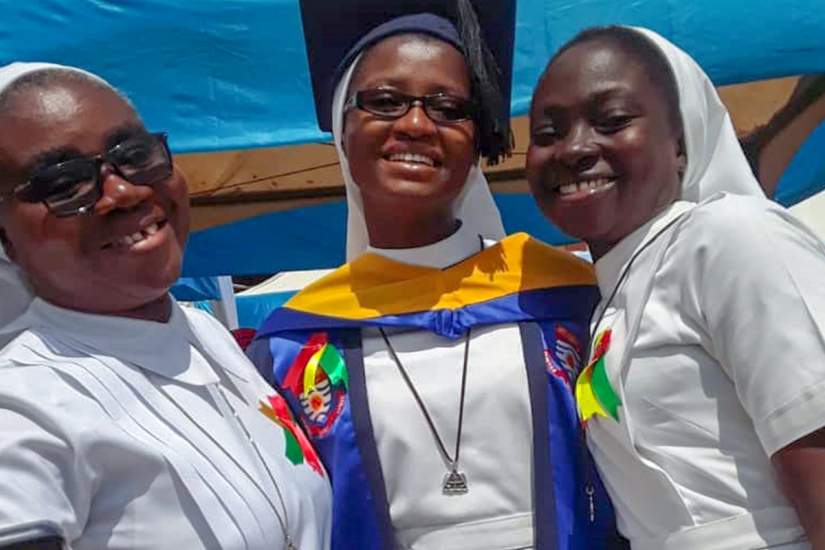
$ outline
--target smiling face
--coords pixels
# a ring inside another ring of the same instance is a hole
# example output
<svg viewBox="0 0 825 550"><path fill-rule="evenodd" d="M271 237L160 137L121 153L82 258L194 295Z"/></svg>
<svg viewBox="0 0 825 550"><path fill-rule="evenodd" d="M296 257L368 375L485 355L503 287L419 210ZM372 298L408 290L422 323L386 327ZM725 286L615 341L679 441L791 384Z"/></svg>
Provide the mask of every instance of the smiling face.
<svg viewBox="0 0 825 550"><path fill-rule="evenodd" d="M169 178L152 186L133 185L116 175L110 166L104 165L101 172L103 194L91 214L61 218L53 216L43 203L29 203L13 198L0 203L0 227L6 252L22 268L38 296L61 307L101 314L117 314L142 308L166 299L166 293L179 274L189 221L188 199L185 181L176 169ZM68 80L63 83L31 88L15 96L0 117L0 188L2 193L27 180L34 169L72 158L99 155L124 140L146 132L133 109L113 91L82 81Z"/></svg>
<svg viewBox="0 0 825 550"><path fill-rule="evenodd" d="M669 105L661 89L652 82L643 63L618 46L597 40L578 43L562 53L549 67L535 92L530 115L531 141L527 158L527 176L533 193L544 214L568 234L586 241L597 258L623 238L649 220L679 196L680 174L685 162L681 145L681 131L673 126Z"/></svg>
<svg viewBox="0 0 825 550"><path fill-rule="evenodd" d="M430 212L442 210L448 214L452 203L461 191L471 167L477 160L473 121L434 124L420 105L415 105L402 117L390 121L352 107L346 114L343 141L352 176L361 190L366 217L379 216L394 212ZM368 89L385 88L413 96L423 96L442 93L469 99L471 95L470 77L463 55L451 45L438 40L416 35L403 35L386 39L367 51L359 63L349 88L349 95Z"/></svg>

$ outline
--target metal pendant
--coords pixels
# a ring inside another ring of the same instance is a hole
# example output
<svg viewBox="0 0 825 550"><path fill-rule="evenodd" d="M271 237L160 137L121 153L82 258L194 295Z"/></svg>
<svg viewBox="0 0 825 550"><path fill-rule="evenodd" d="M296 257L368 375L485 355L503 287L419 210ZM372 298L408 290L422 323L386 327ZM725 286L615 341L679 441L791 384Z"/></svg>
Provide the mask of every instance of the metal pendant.
<svg viewBox="0 0 825 550"><path fill-rule="evenodd" d="M468 493L468 487L466 477L464 473L458 471L455 465L448 474L445 475L442 486L443 495L452 496L462 495Z"/></svg>
<svg viewBox="0 0 825 550"><path fill-rule="evenodd" d="M298 548L293 542L291 537L287 536L286 539L286 550L298 550Z"/></svg>

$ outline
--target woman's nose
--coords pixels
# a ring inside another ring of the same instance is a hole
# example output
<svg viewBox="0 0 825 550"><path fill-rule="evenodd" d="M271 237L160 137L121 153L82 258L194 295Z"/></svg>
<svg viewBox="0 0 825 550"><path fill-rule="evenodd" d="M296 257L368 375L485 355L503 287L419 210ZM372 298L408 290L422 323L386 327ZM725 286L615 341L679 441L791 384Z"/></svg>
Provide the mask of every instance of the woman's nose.
<svg viewBox="0 0 825 550"><path fill-rule="evenodd" d="M97 215L104 215L116 209L130 209L147 200L155 192L151 186L133 184L109 167L105 166L101 168L101 196L95 205L94 210Z"/></svg>
<svg viewBox="0 0 825 550"><path fill-rule="evenodd" d="M559 151L559 159L569 167L575 170L581 170L586 169L593 165L598 159L600 149L594 135L594 129L588 125L582 124L571 127L568 133L561 141Z"/></svg>
<svg viewBox="0 0 825 550"><path fill-rule="evenodd" d="M394 131L413 138L419 138L437 133L438 127L427 114L422 104L416 101L405 114L394 122L393 127Z"/></svg>

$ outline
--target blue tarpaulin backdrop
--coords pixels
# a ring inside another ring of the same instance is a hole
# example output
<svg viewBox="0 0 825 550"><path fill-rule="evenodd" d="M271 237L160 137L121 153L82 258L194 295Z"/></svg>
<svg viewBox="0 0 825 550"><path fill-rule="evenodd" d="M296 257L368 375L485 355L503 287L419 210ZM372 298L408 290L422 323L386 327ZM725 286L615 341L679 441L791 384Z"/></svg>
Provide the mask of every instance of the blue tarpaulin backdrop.
<svg viewBox="0 0 825 550"><path fill-rule="evenodd" d="M171 144L177 152L235 149L314 141L325 138L316 128L297 0L48 0L26 1L0 0L0 63L21 60L51 61L83 66L122 88L134 101L150 128L169 131ZM549 0L518 0L513 102L514 114L525 114L533 86L552 52L581 28L597 24L624 23L652 27L691 53L718 84L825 71L825 2L821 0Z"/></svg>
<svg viewBox="0 0 825 550"><path fill-rule="evenodd" d="M331 203L264 215L195 233L189 240L183 271L190 276L199 276L229 274L263 274L281 271L333 267L345 262L345 240L343 232L346 219L345 201ZM495 197L508 232L525 231L549 243L561 244L572 241L548 223L541 215L529 195L511 194L499 194ZM301 243L297 246L285 248L283 243Z"/></svg>
<svg viewBox="0 0 825 550"><path fill-rule="evenodd" d="M175 152L223 150L282 145L330 139L316 128L297 0L50 0L24 1L0 0L0 65L14 60L47 61L78 65L97 73L124 90L134 101L150 129L168 131ZM513 114L525 114L533 86L552 52L584 26L617 23L643 25L657 30L691 53L719 85L773 77L825 72L825 0L526 0L518 0L513 103ZM254 231L234 240L228 249L214 248L229 240L195 234L186 261L187 274L252 273L334 265L342 259L343 218L340 207L295 213L286 212L267 218L274 225L264 226L260 220L243 221L231 232ZM801 167L783 180L779 193L790 200L808 195L825 185L822 149L825 139L822 130L797 159ZM518 200L529 206L529 197L504 197L505 219L520 221L525 216L538 222L531 204L527 215L506 212ZM319 237L318 248L311 249L300 238L293 247L280 233ZM549 230L543 224L534 232L546 238ZM313 225L294 224L295 218L309 219ZM259 247L262 239L271 239L271 249ZM522 223L509 229L530 229L532 225Z"/></svg>

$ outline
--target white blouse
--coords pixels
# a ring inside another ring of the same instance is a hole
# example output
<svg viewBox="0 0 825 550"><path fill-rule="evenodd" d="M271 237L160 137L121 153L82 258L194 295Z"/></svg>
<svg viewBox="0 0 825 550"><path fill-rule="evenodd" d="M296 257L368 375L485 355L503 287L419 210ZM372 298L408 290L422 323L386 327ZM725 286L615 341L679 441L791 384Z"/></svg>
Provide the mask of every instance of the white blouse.
<svg viewBox="0 0 825 550"><path fill-rule="evenodd" d="M174 306L168 323L78 313L35 300L21 320L30 328L0 352L0 544L37 531L59 533L74 549L251 549L285 549L279 514L300 550L328 549L331 517L331 496L327 476L285 458L285 431L258 410L273 393L222 326L205 313Z"/></svg>
<svg viewBox="0 0 825 550"><path fill-rule="evenodd" d="M825 246L783 208L762 198L718 195L683 214L684 218L638 255L594 334L609 328L614 332L605 359L607 378L621 401L617 418L595 415L587 424L588 441L616 509L619 530L630 539L634 550L734 550L775 547L791 550L808 548L796 514L778 486L770 458L777 451L825 424ZM623 240L595 264L602 296L609 297L633 254L690 204L679 203ZM638 333L627 349L626 342L638 318Z"/></svg>
<svg viewBox="0 0 825 550"><path fill-rule="evenodd" d="M24 284L21 276L16 266L9 261L5 255L2 246L0 246L0 332L6 324L11 322L24 312L31 300L31 292ZM13 334L0 333L0 349L13 338Z"/></svg>
<svg viewBox="0 0 825 550"><path fill-rule="evenodd" d="M449 470L422 413L394 363L377 328L362 330L368 404L389 503L391 519L403 549L478 550L529 549L533 546L532 479L532 417L520 333L516 323L473 329L470 343L464 417L458 470L466 474L469 493L452 497L442 494L442 480ZM387 330L391 342L422 399L450 455L455 451L465 339L451 340L426 331ZM444 269L475 254L485 246L478 236L462 226L455 234L433 245L404 250L367 249L396 261Z"/></svg>

